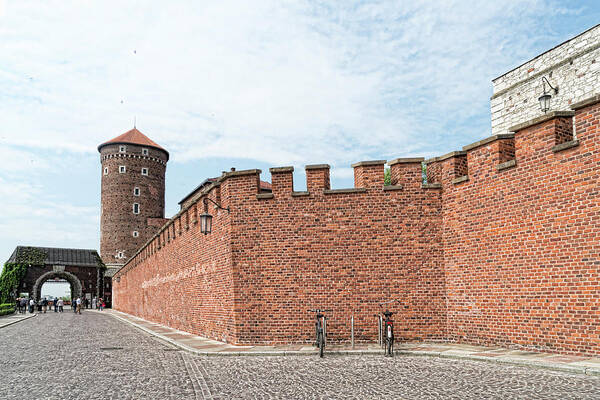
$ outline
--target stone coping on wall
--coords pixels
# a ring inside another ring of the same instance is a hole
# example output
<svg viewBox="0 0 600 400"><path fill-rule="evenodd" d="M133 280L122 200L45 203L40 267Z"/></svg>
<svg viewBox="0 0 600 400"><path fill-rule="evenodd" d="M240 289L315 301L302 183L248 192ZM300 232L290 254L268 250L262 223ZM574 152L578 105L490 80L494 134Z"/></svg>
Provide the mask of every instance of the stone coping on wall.
<svg viewBox="0 0 600 400"><path fill-rule="evenodd" d="M441 189L442 187L443 186L439 183L424 183L426 184L422 184L422 188L425 189Z"/></svg>
<svg viewBox="0 0 600 400"><path fill-rule="evenodd" d="M469 180L468 175L465 175L458 177L452 180L453 185L454 184L458 184Z"/></svg>
<svg viewBox="0 0 600 400"><path fill-rule="evenodd" d="M508 130L512 132L517 132L524 129L559 117L574 117L574 111L553 111L540 116L524 122L520 123L509 128Z"/></svg>
<svg viewBox="0 0 600 400"><path fill-rule="evenodd" d="M269 168L269 172L272 173L294 172L294 167L292 166L286 166L282 167L277 167Z"/></svg>
<svg viewBox="0 0 600 400"><path fill-rule="evenodd" d="M382 165L386 164L387 160L372 160L370 161L363 161L352 164L351 165L352 168L354 168L362 166L373 166Z"/></svg>
<svg viewBox="0 0 600 400"><path fill-rule="evenodd" d="M259 174L263 171L259 169L250 169L248 170L244 170L234 171L224 172L218 179L220 182L229 177L250 175Z"/></svg>
<svg viewBox="0 0 600 400"><path fill-rule="evenodd" d="M310 164L312 165L307 165L305 166L305 170L322 169L330 169L330 165L328 164Z"/></svg>
<svg viewBox="0 0 600 400"><path fill-rule="evenodd" d="M292 197L298 197L309 196L310 193L307 191L293 191L292 193Z"/></svg>
<svg viewBox="0 0 600 400"><path fill-rule="evenodd" d="M403 189L403 185L388 185L383 187L383 190L386 191L402 190Z"/></svg>
<svg viewBox="0 0 600 400"><path fill-rule="evenodd" d="M452 152L445 154L441 156L428 159L423 162L427 164L429 163L441 161L454 157L463 156L467 154L467 152L465 151L452 151Z"/></svg>
<svg viewBox="0 0 600 400"><path fill-rule="evenodd" d="M345 188L343 189L328 189L324 190L324 194L333 194L352 193L362 193L367 191L367 188Z"/></svg>
<svg viewBox="0 0 600 400"><path fill-rule="evenodd" d="M568 149L576 147L579 145L579 141L576 139L566 142L562 143L553 147L552 150L555 153Z"/></svg>
<svg viewBox="0 0 600 400"><path fill-rule="evenodd" d="M397 158L388 162L388 165L392 166L392 165L404 163L422 163L425 159L422 157L419 157L415 158Z"/></svg>
<svg viewBox="0 0 600 400"><path fill-rule="evenodd" d="M516 166L516 160L514 159L500 164L496 166L498 171L499 171L511 168Z"/></svg>
<svg viewBox="0 0 600 400"><path fill-rule="evenodd" d="M591 97L583 100L579 102L573 104L569 107L573 110L577 110L600 102L600 94Z"/></svg>
<svg viewBox="0 0 600 400"><path fill-rule="evenodd" d="M462 150L464 151L468 151L476 148L493 142L497 140L506 139L513 139L514 137L514 133L509 133L507 134L499 134L491 136L470 144L463 147Z"/></svg>

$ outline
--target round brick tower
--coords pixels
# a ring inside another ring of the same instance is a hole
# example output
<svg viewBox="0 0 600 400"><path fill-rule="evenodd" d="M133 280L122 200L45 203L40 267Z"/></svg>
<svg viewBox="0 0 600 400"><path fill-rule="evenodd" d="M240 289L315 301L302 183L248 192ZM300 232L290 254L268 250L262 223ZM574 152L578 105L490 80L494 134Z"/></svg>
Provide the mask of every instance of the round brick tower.
<svg viewBox="0 0 600 400"><path fill-rule="evenodd" d="M119 136L98 146L101 163L101 224L100 255L107 267L121 267L164 223L164 212L165 174L169 153L135 128Z"/></svg>

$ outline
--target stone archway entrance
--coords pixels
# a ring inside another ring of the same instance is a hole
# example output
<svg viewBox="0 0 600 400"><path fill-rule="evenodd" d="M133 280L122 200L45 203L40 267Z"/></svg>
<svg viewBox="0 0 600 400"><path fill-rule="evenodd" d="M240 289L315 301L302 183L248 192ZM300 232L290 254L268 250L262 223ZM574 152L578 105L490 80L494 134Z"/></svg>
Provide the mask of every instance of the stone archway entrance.
<svg viewBox="0 0 600 400"><path fill-rule="evenodd" d="M70 284L71 288L71 297L75 299L82 296L82 288L81 281L74 275L68 272L64 271L50 271L40 276L36 281L33 287L33 299L37 302L41 297L41 292L42 286L46 281L57 278L66 280Z"/></svg>

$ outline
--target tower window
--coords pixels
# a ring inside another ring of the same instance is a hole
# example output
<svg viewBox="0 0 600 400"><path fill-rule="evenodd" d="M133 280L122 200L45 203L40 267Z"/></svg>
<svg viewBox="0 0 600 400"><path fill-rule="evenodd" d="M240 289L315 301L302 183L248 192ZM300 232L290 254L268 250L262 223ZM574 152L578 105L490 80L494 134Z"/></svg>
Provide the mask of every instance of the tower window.
<svg viewBox="0 0 600 400"><path fill-rule="evenodd" d="M140 210L139 203L134 203L133 206L133 213L135 214L139 214L140 212Z"/></svg>
<svg viewBox="0 0 600 400"><path fill-rule="evenodd" d="M139 236L139 232L137 231L133 231L132 233L133 237L137 237Z"/></svg>
<svg viewBox="0 0 600 400"><path fill-rule="evenodd" d="M121 153L125 153L126 151L126 147L125 145L121 145L120 147L119 145L119 152Z"/></svg>
<svg viewBox="0 0 600 400"><path fill-rule="evenodd" d="M104 170L104 175L108 175L108 167L105 167Z"/></svg>
<svg viewBox="0 0 600 400"><path fill-rule="evenodd" d="M135 187L133 192L134 196L140 196L140 189L139 187Z"/></svg>
<svg viewBox="0 0 600 400"><path fill-rule="evenodd" d="M142 168L141 170L141 174L147 176L148 174L148 168Z"/></svg>
<svg viewBox="0 0 600 400"><path fill-rule="evenodd" d="M124 253L123 251L119 251L117 254L117 258L120 259L124 258Z"/></svg>
<svg viewBox="0 0 600 400"><path fill-rule="evenodd" d="M147 148L142 148L142 155L147 156L149 153Z"/></svg>
<svg viewBox="0 0 600 400"><path fill-rule="evenodd" d="M126 166L119 166L119 173L125 173L126 171Z"/></svg>

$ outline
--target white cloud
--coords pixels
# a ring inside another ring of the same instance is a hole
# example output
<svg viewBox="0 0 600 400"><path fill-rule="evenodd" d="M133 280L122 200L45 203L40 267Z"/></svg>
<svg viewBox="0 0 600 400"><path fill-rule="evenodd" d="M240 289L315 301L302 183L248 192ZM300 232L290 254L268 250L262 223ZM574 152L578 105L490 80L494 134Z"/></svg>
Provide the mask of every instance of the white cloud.
<svg viewBox="0 0 600 400"><path fill-rule="evenodd" d="M436 140L488 134L487 109L491 78L516 61L531 58L536 41L553 33L539 28L552 14L544 2L532 0L517 3L510 1L484 2L472 13L472 2L418 2L371 1L353 5L337 2L223 1L215 3L197 2L162 2L153 7L135 2L9 2L0 30L4 47L0 69L0 139L8 144L44 148L60 148L77 152L94 152L97 144L128 129L137 114L139 128L170 150L175 162L206 157L249 158L276 164L323 162L346 165L358 159L418 155L437 146ZM447 132L478 115L479 119L459 132Z"/></svg>
<svg viewBox="0 0 600 400"><path fill-rule="evenodd" d="M2 211L0 215L0 254L7 255L18 245L97 248L99 228L99 216L97 207L71 205L67 202L61 201L45 187L39 184L30 184L20 179L12 180L0 176L0 202Z"/></svg>

